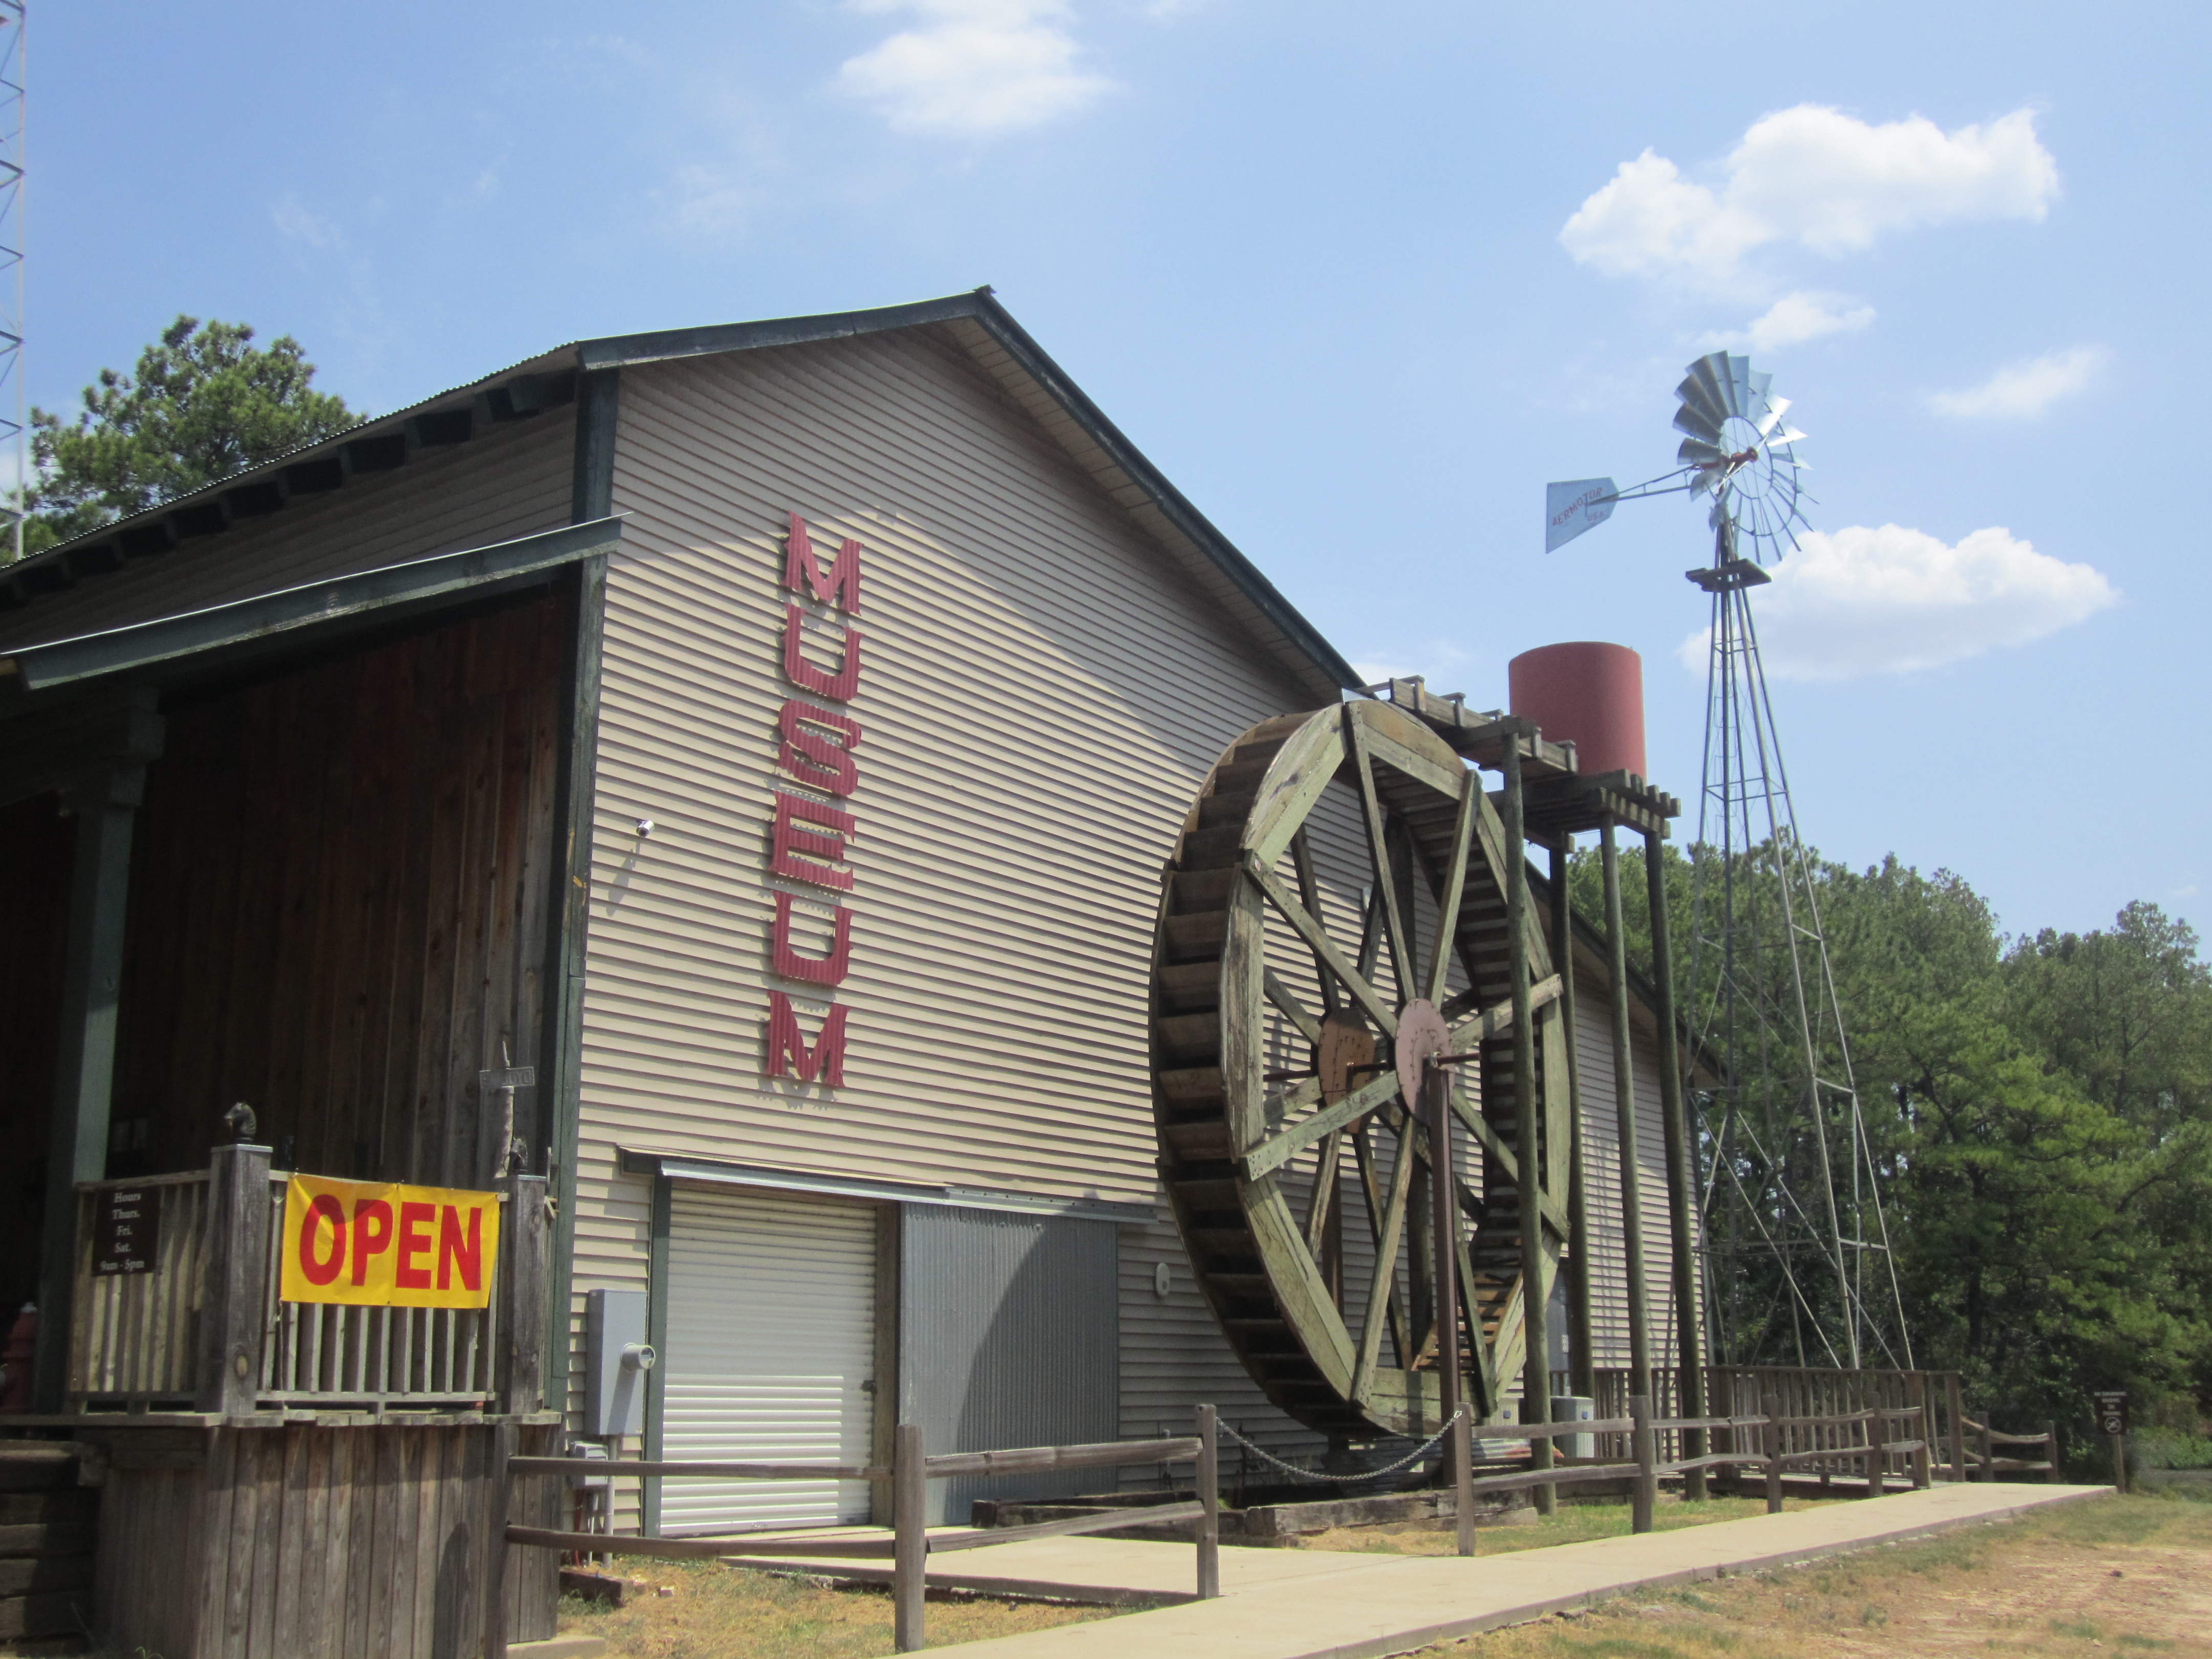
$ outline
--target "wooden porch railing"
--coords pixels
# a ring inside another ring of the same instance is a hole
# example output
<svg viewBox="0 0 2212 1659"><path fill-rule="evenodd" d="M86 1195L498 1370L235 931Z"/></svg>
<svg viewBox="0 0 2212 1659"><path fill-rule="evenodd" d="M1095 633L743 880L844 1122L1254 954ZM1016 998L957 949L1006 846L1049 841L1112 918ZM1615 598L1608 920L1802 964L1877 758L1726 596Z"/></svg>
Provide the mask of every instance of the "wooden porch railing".
<svg viewBox="0 0 2212 1659"><path fill-rule="evenodd" d="M70 1410L185 1407L227 1413L288 1407L534 1410L540 1367L537 1334L544 1316L546 1235L542 1177L511 1176L501 1196L501 1239L484 1309L420 1309L289 1303L280 1297L286 1172L270 1171L268 1148L230 1146L215 1150L208 1170L80 1184L68 1387ZM112 1245L118 1206L151 1248L118 1264Z"/></svg>

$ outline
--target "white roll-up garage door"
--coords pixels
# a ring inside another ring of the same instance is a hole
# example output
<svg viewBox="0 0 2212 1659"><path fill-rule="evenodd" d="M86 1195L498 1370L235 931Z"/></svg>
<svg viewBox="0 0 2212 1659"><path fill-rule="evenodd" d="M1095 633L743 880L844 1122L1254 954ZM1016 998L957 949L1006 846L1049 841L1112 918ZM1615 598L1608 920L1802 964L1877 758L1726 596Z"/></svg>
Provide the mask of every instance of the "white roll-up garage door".
<svg viewBox="0 0 2212 1659"><path fill-rule="evenodd" d="M874 1379L876 1215L872 1208L768 1194L678 1186L672 1194L662 1438L666 1460L870 1462ZM775 1482L671 1479L661 1483L661 1533L669 1535L763 1526L864 1522L869 1518L870 1490L865 1482Z"/></svg>

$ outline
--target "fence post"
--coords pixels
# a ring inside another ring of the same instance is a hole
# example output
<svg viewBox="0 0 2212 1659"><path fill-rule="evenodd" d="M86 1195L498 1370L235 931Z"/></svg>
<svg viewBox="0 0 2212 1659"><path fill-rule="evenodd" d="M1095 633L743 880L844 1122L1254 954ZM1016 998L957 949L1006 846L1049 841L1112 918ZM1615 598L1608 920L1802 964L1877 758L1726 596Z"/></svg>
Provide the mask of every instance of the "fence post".
<svg viewBox="0 0 2212 1659"><path fill-rule="evenodd" d="M262 1362L271 1207L269 1177L270 1147L234 1143L214 1148L210 1155L205 1265L199 1328L197 1410L233 1416L251 1413L257 1404Z"/></svg>
<svg viewBox="0 0 2212 1659"><path fill-rule="evenodd" d="M1924 1375L1916 1371L1909 1376L1910 1404L1917 1409L1919 1448L1912 1455L1912 1485L1915 1490L1928 1490L1932 1485L1932 1444L1934 1438L1933 1413L1927 1397Z"/></svg>
<svg viewBox="0 0 2212 1659"><path fill-rule="evenodd" d="M506 1178L505 1239L501 1266L499 1348L495 1357L494 1382L501 1412L520 1414L538 1412L543 1405L543 1370L547 1340L548 1229L545 1219L545 1177L515 1174Z"/></svg>
<svg viewBox="0 0 2212 1659"><path fill-rule="evenodd" d="M505 1591L510 1549L506 1536L512 1509L512 1478L508 1465L516 1446L518 1431L514 1423L495 1421L489 1425L490 1454L484 1501L487 1508L483 1535L484 1659L507 1659L508 1640Z"/></svg>
<svg viewBox="0 0 2212 1659"><path fill-rule="evenodd" d="M1632 1422L1632 1453L1636 1464L1632 1498L1632 1529L1636 1534L1648 1533L1653 1529L1656 1482L1656 1437L1652 1425L1651 1401L1648 1395L1632 1395L1629 1401L1629 1411Z"/></svg>
<svg viewBox="0 0 2212 1659"><path fill-rule="evenodd" d="M2110 1437L2113 1463L2113 1483L2116 1492L2125 1494L2129 1487L2124 1435L2115 1434Z"/></svg>
<svg viewBox="0 0 2212 1659"><path fill-rule="evenodd" d="M1453 1462L1456 1513L1456 1553L1464 1558L1475 1554L1475 1524L1472 1463L1474 1437L1473 1408L1462 1401L1449 1444Z"/></svg>
<svg viewBox="0 0 2212 1659"><path fill-rule="evenodd" d="M2061 1480L2061 1471L2059 1467L2058 1447L2055 1421L2046 1420L2045 1426L2046 1465L2045 1480L2047 1484L2057 1484Z"/></svg>
<svg viewBox="0 0 2212 1659"><path fill-rule="evenodd" d="M1950 1480L1963 1483L1968 1479L1962 1392L1958 1373L1952 1371L1945 1373L1946 1413L1948 1420L1950 1442Z"/></svg>
<svg viewBox="0 0 2212 1659"><path fill-rule="evenodd" d="M1887 1443L1887 1419L1878 1414L1863 1418L1858 1426L1863 1450L1859 1460L1864 1481L1863 1497L1870 1498L1882 1496L1886 1488L1886 1453L1880 1449ZM1860 1372L1856 1387L1850 1391L1858 1413L1880 1412L1881 1391L1863 1372Z"/></svg>
<svg viewBox="0 0 2212 1659"><path fill-rule="evenodd" d="M1764 1411L1767 1420L1765 1431L1766 1510L1770 1514L1779 1514L1783 1509L1783 1458L1784 1435L1781 1420L1781 1402L1778 1395L1770 1392L1764 1398Z"/></svg>
<svg viewBox="0 0 2212 1659"><path fill-rule="evenodd" d="M1982 1425L1980 1438L1981 1479L1986 1482L1994 1482L1997 1477L1994 1463L1993 1413L1985 1413L1985 1417Z"/></svg>
<svg viewBox="0 0 2212 1659"><path fill-rule="evenodd" d="M1201 1601L1219 1596L1218 1549L1219 1522L1218 1503L1218 1408L1210 1403L1196 1407L1198 1436L1200 1442L1196 1474L1197 1494L1203 1508L1196 1538L1197 1595Z"/></svg>
<svg viewBox="0 0 2212 1659"><path fill-rule="evenodd" d="M902 1653L921 1650L925 1645L925 1602L927 1540L927 1478L922 1428L915 1424L900 1424L896 1430L893 1469L895 1650Z"/></svg>

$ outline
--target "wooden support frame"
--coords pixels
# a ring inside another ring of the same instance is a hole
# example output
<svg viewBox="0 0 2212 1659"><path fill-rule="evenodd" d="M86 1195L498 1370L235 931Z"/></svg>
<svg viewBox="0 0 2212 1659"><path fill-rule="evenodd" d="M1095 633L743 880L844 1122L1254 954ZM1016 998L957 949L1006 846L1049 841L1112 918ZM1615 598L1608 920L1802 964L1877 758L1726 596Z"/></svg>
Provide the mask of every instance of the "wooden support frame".
<svg viewBox="0 0 2212 1659"><path fill-rule="evenodd" d="M1640 1154L1631 1033L1626 935L1615 823L1609 816L1599 826L1607 948L1609 1010L1626 1274L1626 1294L1631 1352L1631 1393L1644 1401L1648 1411L1651 1392L1651 1361L1647 1268L1641 1188Z"/></svg>
<svg viewBox="0 0 2212 1659"><path fill-rule="evenodd" d="M1520 744L1508 742L1504 750L1506 912L1518 1149L1518 1188L1521 1194L1522 1313L1524 1348L1522 1421L1540 1425L1549 1421L1549 1359L1547 1331L1550 1278L1540 1215L1542 1156L1528 933L1528 892L1523 781ZM1536 1470L1547 1470L1555 1463L1553 1442L1544 1437L1531 1443ZM1535 1505L1540 1514L1553 1514L1557 1499L1553 1487L1541 1484L1535 1489Z"/></svg>
<svg viewBox="0 0 2212 1659"><path fill-rule="evenodd" d="M100 1180L106 1174L135 816L143 793L145 752L119 757L92 757L93 773L64 793L76 822L42 1225L39 1305L43 1310L33 1364L33 1409L45 1413L61 1411L66 1392L76 1250L76 1184ZM135 698L149 744L158 752L161 728L148 691Z"/></svg>
<svg viewBox="0 0 2212 1659"><path fill-rule="evenodd" d="M1670 921L1662 845L1659 836L1645 833L1643 848L1652 947L1651 971L1656 1005L1662 1116L1665 1146L1678 1410L1685 1418L1701 1418L1706 1410L1702 1344L1701 1303L1692 1146L1686 1108L1685 1069L1675 1010ZM1702 1456L1708 1447L1704 1430L1690 1431L1682 1446L1686 1457ZM1685 1495L1693 1501L1706 1496L1706 1479L1701 1468L1688 1475Z"/></svg>
<svg viewBox="0 0 2212 1659"><path fill-rule="evenodd" d="M1573 971L1572 908L1570 888L1572 837L1563 834L1550 847L1551 933L1553 959L1560 974L1560 1017L1570 1036L1566 1048L1566 1065L1571 1113L1567 1252L1571 1327L1569 1334L1571 1390L1577 1397L1595 1399L1595 1373L1592 1270L1583 1102L1578 1046L1574 1038L1577 1018Z"/></svg>

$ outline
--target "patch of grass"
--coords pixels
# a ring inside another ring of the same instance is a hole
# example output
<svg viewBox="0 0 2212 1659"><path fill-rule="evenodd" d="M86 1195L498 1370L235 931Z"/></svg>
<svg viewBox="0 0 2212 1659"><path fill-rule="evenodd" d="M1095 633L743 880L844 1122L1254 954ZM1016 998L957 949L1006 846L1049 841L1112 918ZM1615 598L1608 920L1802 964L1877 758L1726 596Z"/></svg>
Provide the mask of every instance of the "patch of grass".
<svg viewBox="0 0 2212 1659"><path fill-rule="evenodd" d="M2122 1632L2116 1637L2116 1644L2121 1648L2145 1650L2171 1650L2178 1645L2173 1640L2144 1637L2128 1632Z"/></svg>
<svg viewBox="0 0 2212 1659"><path fill-rule="evenodd" d="M652 1582L675 1588L673 1596L645 1595L617 1610L568 1596L561 1602L560 1633L598 1635L609 1642L611 1659L869 1659L893 1653L893 1611L888 1593L867 1589L840 1589L708 1562L654 1561L642 1565ZM1108 1615L1109 1609L978 1600L932 1600L927 1606L926 1626L930 1647L1015 1634Z"/></svg>
<svg viewBox="0 0 2212 1659"><path fill-rule="evenodd" d="M2083 1640L2099 1640L2100 1633L2097 1626L2087 1620L2052 1620L2049 1625L2053 1633Z"/></svg>

